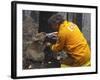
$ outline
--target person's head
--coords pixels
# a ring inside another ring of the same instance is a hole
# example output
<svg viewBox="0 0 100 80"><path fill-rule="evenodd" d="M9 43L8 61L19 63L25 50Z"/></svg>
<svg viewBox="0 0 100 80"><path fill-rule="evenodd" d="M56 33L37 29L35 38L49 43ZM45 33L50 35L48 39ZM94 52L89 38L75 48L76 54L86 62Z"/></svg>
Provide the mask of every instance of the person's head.
<svg viewBox="0 0 100 80"><path fill-rule="evenodd" d="M56 31L60 29L59 28L60 25L64 20L63 16L60 14L55 14L48 19L48 24L52 29Z"/></svg>

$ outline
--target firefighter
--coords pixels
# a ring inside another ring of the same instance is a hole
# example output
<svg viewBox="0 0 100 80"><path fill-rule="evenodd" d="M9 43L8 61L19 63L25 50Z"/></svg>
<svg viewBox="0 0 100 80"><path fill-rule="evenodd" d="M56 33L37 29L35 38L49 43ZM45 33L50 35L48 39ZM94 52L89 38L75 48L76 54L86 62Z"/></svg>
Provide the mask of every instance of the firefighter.
<svg viewBox="0 0 100 80"><path fill-rule="evenodd" d="M88 44L84 36L80 30L79 29L77 25L64 19L62 15L58 14L56 14L52 16L48 19L48 23L51 28L55 31L57 31L53 33L56 34L58 38L56 43L52 45L51 46L52 51L55 53L62 51L65 51L68 56L67 58L63 60L63 59L60 60L61 64L63 64L67 66L77 67L78 66L90 66L90 49ZM50 44L49 45L50 47Z"/></svg>

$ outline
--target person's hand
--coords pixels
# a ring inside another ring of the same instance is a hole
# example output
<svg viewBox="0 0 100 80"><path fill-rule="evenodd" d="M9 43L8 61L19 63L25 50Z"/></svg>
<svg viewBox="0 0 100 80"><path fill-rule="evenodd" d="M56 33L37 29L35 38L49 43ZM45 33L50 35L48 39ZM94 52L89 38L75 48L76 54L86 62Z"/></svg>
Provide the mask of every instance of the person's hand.
<svg viewBox="0 0 100 80"><path fill-rule="evenodd" d="M51 32L55 35L58 35L58 32Z"/></svg>
<svg viewBox="0 0 100 80"><path fill-rule="evenodd" d="M53 33L48 33L45 35L50 36L57 36L58 34L58 32L51 32Z"/></svg>

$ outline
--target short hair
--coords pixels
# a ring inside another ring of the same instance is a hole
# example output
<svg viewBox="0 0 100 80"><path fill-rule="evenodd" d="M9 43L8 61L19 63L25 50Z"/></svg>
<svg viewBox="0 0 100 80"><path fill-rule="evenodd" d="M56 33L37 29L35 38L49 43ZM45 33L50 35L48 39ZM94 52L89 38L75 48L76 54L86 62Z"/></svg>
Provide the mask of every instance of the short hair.
<svg viewBox="0 0 100 80"><path fill-rule="evenodd" d="M51 25L61 24L64 20L63 16L60 14L55 14L51 16L48 20L48 25L53 26Z"/></svg>

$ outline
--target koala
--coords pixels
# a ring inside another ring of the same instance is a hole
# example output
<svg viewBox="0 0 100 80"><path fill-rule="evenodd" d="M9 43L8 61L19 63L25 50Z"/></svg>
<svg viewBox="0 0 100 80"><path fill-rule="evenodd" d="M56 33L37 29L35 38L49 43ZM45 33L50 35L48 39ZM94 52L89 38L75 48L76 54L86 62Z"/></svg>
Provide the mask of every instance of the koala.
<svg viewBox="0 0 100 80"><path fill-rule="evenodd" d="M28 58L33 60L36 61L43 61L44 57L44 52L43 51L45 47L45 45L43 43L45 39L45 33L43 32L39 33L38 32L35 36L34 38L33 36L32 42L28 48L27 47L26 54Z"/></svg>
<svg viewBox="0 0 100 80"><path fill-rule="evenodd" d="M26 50L24 54L25 55L24 59L26 60L23 61L25 66L24 67L25 69L30 68L33 68L32 64L33 66L34 64L34 69L36 67L37 68L41 66L40 62L41 63L42 63L45 57L45 55L43 51L45 47L44 42L46 35L44 32L40 32L42 33L38 33L33 37L32 38L32 42L30 42L30 43ZM38 63L38 67L37 65ZM36 64L36 65L35 66L35 64ZM40 65L39 66L39 64L40 64ZM30 66L31 66L32 67L30 67Z"/></svg>

